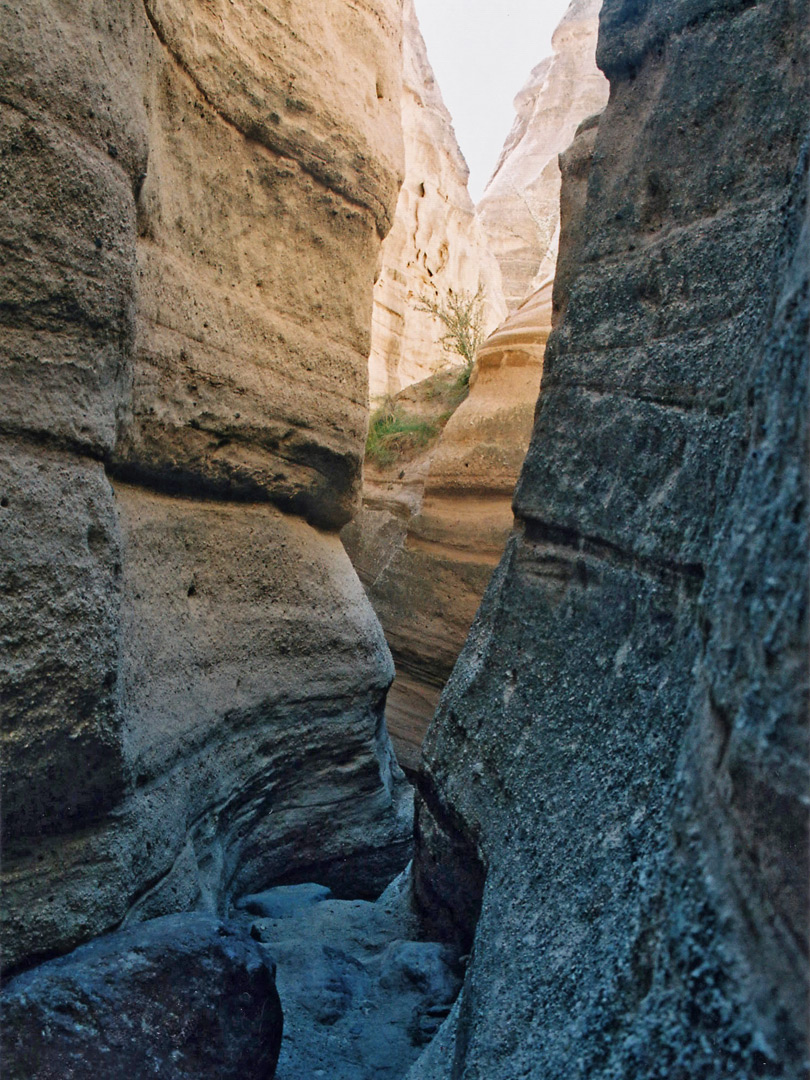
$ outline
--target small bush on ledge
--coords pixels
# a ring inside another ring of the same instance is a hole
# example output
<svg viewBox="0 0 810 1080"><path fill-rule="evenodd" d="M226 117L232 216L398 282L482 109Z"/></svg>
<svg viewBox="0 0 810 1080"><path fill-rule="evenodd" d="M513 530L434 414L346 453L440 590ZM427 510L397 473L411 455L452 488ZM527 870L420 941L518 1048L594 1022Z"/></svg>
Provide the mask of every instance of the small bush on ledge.
<svg viewBox="0 0 810 1080"><path fill-rule="evenodd" d="M445 330L440 339L440 344L446 353L456 354L463 359L465 366L466 383L468 383L478 350L485 339L484 316L485 291L480 285L475 294L464 291L457 293L450 291L444 300L438 301L426 296L420 297L416 310L430 314L439 320Z"/></svg>
<svg viewBox="0 0 810 1080"><path fill-rule="evenodd" d="M389 398L372 414L366 448L366 458L378 467L385 467L394 463L399 457L425 448L440 433L440 426L430 420L408 415L400 404Z"/></svg>

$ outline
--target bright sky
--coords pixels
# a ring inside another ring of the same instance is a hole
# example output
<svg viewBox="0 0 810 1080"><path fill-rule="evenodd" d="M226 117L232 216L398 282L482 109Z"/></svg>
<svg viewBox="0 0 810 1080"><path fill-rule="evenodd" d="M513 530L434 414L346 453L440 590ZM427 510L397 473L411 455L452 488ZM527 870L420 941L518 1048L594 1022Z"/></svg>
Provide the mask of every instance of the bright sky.
<svg viewBox="0 0 810 1080"><path fill-rule="evenodd" d="M536 64L550 53L552 33L568 6L570 0L415 0L415 5L430 59L446 104L452 116L457 137L470 169L470 191L474 202L479 199L496 163L501 148L514 120L513 99Z"/></svg>

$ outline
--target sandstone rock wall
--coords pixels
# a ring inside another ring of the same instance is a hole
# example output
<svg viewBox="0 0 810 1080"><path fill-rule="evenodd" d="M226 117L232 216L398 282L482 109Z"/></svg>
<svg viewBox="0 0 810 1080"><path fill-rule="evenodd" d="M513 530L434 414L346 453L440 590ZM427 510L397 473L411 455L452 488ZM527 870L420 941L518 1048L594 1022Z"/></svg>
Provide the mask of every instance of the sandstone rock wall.
<svg viewBox="0 0 810 1080"><path fill-rule="evenodd" d="M434 450L417 468L395 465L383 475L367 475L363 511L342 536L384 629L395 660L397 675L388 696L385 715L399 759L408 770L418 767L421 743L441 691L457 658L493 570L502 553L513 524L511 500L529 440L542 367L544 349L551 325L551 285L532 296L488 338L479 352L469 394L449 420Z"/></svg>
<svg viewBox="0 0 810 1080"><path fill-rule="evenodd" d="M447 363L448 358L438 343L441 333L434 316L417 309L421 296L442 302L450 291L474 294L481 285L486 297L485 314L486 330L493 329L506 313L498 264L489 249L487 238L477 220L467 186L469 174L433 72L411 0L404 0L402 120L405 149L405 177L395 212L393 226L383 245L379 280L375 286L369 374L371 399L392 395L411 384L427 378Z"/></svg>
<svg viewBox="0 0 810 1080"><path fill-rule="evenodd" d="M519 526L493 579L427 737L417 827L416 885L424 906L462 938L475 934L472 958L453 1023L413 1075L429 1077L560 1075L585 1078L804 1077L807 1051L808 531L808 191L806 134L810 13L806 4L743 5L712 0L639 4L608 0L603 8L598 60L611 80L611 100L597 129L585 130L565 160L574 188L562 239L568 263L554 300L563 319L550 339L534 433L514 501Z"/></svg>
<svg viewBox="0 0 810 1080"><path fill-rule="evenodd" d="M560 175L557 156L569 146L579 122L601 111L607 101L608 84L594 61L601 0L573 0L552 39L553 54L536 66L515 100L516 119L476 212L502 271L505 297L511 311L532 291L553 278L559 239Z"/></svg>
<svg viewBox="0 0 810 1080"><path fill-rule="evenodd" d="M67 948L124 921L189 908L221 909L231 892L316 874L342 891L374 892L406 856L409 833L408 797L381 719L384 694L393 672L382 633L334 531L349 518L358 495L365 429L372 292L381 239L391 224L401 172L400 8L397 0L211 7L159 0L70 4L0 4L3 97L0 232L4 255L0 329L4 359L0 400L2 569L3 853L5 962L12 967Z"/></svg>

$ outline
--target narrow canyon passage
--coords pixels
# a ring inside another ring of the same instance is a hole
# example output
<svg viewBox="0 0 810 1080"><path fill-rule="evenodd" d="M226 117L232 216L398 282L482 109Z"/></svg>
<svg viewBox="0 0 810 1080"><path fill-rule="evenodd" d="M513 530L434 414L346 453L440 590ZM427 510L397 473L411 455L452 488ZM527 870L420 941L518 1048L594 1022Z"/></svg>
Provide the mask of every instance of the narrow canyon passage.
<svg viewBox="0 0 810 1080"><path fill-rule="evenodd" d="M570 5L554 35L551 55L536 66L515 100L516 117L480 204L474 208L467 190L468 171L426 52L411 0L405 6L403 53L403 123L405 175L390 234L383 243L381 272L375 286L369 373L372 419L364 470L362 511L340 533L386 634L398 673L387 699L386 719L399 760L412 778L418 769L422 739L513 526L512 496L531 436L546 343L552 327L552 290L560 228L560 174L557 156L568 147L580 123L605 108L609 85L595 63L599 0ZM480 332L473 370L465 370L464 325L452 297Z"/></svg>
<svg viewBox="0 0 810 1080"><path fill-rule="evenodd" d="M515 121L478 206L412 0L242 0L204 5L183 0L0 0L0 749L2 753L2 1069L4 1080L87 1080L99 1076L188 1080L496 1080L563 1076L572 1080L808 1080L810 755L810 128L809 0L572 0L515 100Z"/></svg>

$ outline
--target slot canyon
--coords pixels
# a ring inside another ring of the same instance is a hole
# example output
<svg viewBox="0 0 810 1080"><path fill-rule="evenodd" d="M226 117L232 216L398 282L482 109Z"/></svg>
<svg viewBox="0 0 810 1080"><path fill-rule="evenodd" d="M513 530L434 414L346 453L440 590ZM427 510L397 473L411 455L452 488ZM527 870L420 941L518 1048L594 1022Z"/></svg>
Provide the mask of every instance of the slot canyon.
<svg viewBox="0 0 810 1080"><path fill-rule="evenodd" d="M0 714L2 725L0 1072L5 1080L372 1080L808 1080L810 709L810 3L806 0L571 0L514 101L515 121L478 203L412 0L0 0L0 347Z"/></svg>

